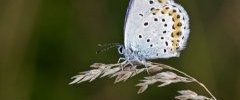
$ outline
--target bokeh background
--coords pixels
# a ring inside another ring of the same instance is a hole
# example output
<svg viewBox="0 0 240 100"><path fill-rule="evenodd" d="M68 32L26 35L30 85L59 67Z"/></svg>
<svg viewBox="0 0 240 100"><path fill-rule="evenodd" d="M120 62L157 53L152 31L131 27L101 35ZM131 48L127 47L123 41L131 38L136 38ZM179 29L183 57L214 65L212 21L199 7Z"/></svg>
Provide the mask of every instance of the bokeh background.
<svg viewBox="0 0 240 100"><path fill-rule="evenodd" d="M176 91L182 89L192 89L203 95L208 95L202 88L195 84L176 84L156 89L156 85L152 86L144 93L138 96L136 92L138 89L135 85L144 75L139 76L129 80L125 83L113 84L114 79L102 78L90 83L86 82L78 85L68 85L71 77L82 71L88 70L90 65L95 62L115 63L120 56L115 48L101 54L94 54L97 49L97 44L116 43L123 43L123 35L124 17L129 0L34 0L0 0L0 100L148 100L172 100L177 93ZM175 0L179 3L184 6L190 15L191 32L187 47L182 53L181 58L161 59L155 61L173 66L186 72L203 82L219 100L240 100L240 5L240 0Z"/></svg>

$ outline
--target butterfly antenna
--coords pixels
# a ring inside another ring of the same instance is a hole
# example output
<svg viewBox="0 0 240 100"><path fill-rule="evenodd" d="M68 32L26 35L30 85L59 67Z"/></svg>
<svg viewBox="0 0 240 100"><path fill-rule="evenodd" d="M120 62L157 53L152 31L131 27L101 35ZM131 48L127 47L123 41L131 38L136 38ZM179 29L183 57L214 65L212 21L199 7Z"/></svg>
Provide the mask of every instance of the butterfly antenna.
<svg viewBox="0 0 240 100"><path fill-rule="evenodd" d="M108 44L98 44L99 47L104 47L116 45L121 45L118 43L110 43Z"/></svg>
<svg viewBox="0 0 240 100"><path fill-rule="evenodd" d="M103 44L98 44L99 47L102 47L100 49L96 51L96 54L98 54L106 51L112 48L116 47L120 45L119 43L109 43L111 44L107 44L101 45Z"/></svg>

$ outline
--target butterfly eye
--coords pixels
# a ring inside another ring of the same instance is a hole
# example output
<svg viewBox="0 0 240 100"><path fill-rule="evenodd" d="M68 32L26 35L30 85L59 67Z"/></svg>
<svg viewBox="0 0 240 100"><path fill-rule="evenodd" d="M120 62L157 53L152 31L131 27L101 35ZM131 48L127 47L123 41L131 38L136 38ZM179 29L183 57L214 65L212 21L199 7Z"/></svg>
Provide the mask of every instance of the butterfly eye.
<svg viewBox="0 0 240 100"><path fill-rule="evenodd" d="M123 51L124 47L123 46L119 46L118 49L119 54L123 54Z"/></svg>

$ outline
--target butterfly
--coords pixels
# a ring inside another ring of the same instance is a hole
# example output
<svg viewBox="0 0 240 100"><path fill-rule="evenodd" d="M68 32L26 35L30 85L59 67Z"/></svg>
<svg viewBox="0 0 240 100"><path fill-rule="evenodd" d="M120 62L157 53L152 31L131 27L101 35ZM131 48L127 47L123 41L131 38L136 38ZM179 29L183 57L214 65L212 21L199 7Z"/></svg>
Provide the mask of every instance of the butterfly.
<svg viewBox="0 0 240 100"><path fill-rule="evenodd" d="M125 57L118 60L124 60L129 62L133 64L133 63L144 64L148 60L163 58L179 57L181 51L185 48L187 40L189 36L190 29L189 28L189 17L186 11L182 6L178 4L173 0L130 0L130 1L125 18L124 33L124 45L120 45L117 51Z"/></svg>

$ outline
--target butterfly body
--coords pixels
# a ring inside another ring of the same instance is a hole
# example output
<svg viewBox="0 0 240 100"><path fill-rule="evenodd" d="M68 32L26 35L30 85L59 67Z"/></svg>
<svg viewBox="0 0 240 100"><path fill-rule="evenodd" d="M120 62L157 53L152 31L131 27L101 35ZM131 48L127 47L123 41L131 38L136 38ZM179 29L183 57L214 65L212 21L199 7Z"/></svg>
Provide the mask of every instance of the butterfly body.
<svg viewBox="0 0 240 100"><path fill-rule="evenodd" d="M128 8L125 20L124 35L124 46L119 46L122 50L120 53L124 55L126 60L132 62L143 63L147 60L155 59L164 58L178 57L180 55L180 51L184 49L189 35L189 19L188 15L182 6L177 4L172 0L131 0Z"/></svg>

